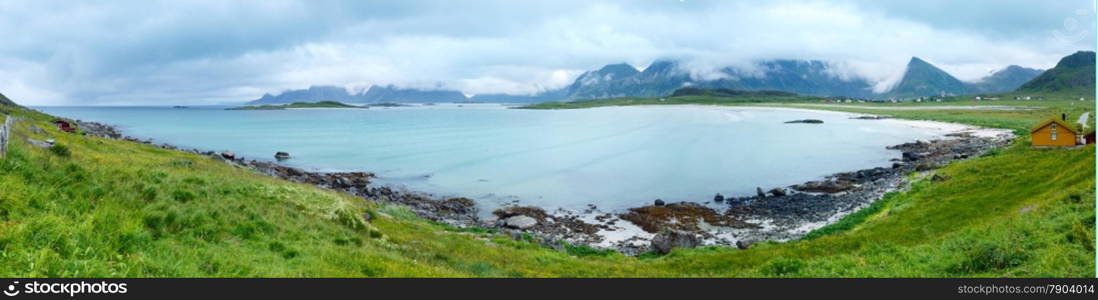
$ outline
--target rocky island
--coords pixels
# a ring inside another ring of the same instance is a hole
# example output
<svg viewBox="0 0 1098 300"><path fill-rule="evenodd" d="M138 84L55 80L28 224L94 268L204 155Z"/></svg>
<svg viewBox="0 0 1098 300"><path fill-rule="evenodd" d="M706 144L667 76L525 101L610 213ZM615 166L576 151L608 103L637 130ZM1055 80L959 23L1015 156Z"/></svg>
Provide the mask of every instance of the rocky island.
<svg viewBox="0 0 1098 300"><path fill-rule="evenodd" d="M262 105L244 106L228 108L225 110L283 110L288 109L311 108L357 108L366 109L366 106L356 106L334 101L322 101L318 102L295 102L290 104L272 105Z"/></svg>

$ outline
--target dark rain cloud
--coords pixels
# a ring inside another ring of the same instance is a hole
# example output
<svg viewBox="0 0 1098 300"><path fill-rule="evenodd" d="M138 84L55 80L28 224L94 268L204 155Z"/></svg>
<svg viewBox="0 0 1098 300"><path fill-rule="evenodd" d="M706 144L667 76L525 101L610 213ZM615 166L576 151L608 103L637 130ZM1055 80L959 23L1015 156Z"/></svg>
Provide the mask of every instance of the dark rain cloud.
<svg viewBox="0 0 1098 300"><path fill-rule="evenodd" d="M123 1L99 2L53 1L0 1L0 92L31 105L63 105L196 104L246 101L265 93L320 84L341 85L353 90L378 84L459 89L467 93L529 93L565 85L583 70L623 61L642 67L656 59L668 57L687 59L689 71L702 76L723 64L749 68L752 60L778 58L819 59L840 62L839 74L869 78L888 86L910 56L920 56L963 78L974 78L1010 64L1047 68L1072 51L1095 48L1094 9L1091 1L885 1L851 0L823 1L702 1L698 0L608 1L288 1Z"/></svg>

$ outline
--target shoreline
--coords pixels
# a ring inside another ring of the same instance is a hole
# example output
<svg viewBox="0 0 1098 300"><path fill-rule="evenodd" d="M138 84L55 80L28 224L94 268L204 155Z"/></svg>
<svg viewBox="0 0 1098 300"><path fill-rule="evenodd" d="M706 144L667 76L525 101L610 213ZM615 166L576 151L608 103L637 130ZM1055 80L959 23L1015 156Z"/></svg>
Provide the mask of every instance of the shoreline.
<svg viewBox="0 0 1098 300"><path fill-rule="evenodd" d="M712 200L702 199L672 203L660 203L618 211L603 211L593 204L580 212L558 209L551 212L539 207L512 206L494 210L495 220L479 218L480 213L475 201L467 198L438 198L430 194L374 184L375 174L366 172L312 172L267 161L245 160L228 151L219 152L180 148L167 144L154 145L161 148L195 153L277 178L345 192L368 201L406 205L419 217L457 227L478 227L493 228L518 239L525 233L534 235L547 247L563 250L561 242L603 249L612 249L627 255L636 255L669 243L690 247L712 245L747 248L755 243L769 241L783 242L799 238L807 233L832 223L881 199L886 193L902 189L908 184L907 173L912 172L926 176L934 169L953 160L979 156L988 150L1009 144L1015 136L1008 130L980 127L955 123L871 117L866 114L812 109L757 106L735 106L728 109L758 109L791 110L841 114L869 121L899 122L906 126L943 131L942 138L929 141L918 141L887 147L902 152L902 157L894 160L892 168L875 168L832 174L820 180L763 190L760 186L755 196L725 198L717 193ZM140 140L123 135L110 125L76 120L79 126L91 135L153 145L151 140ZM708 204L724 202L717 210ZM705 105L675 105L714 108Z"/></svg>

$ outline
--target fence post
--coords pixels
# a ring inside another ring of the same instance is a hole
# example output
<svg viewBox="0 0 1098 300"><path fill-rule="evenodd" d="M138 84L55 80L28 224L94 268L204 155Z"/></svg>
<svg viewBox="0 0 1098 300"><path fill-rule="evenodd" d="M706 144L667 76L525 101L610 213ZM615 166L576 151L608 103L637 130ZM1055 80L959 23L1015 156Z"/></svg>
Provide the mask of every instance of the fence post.
<svg viewBox="0 0 1098 300"><path fill-rule="evenodd" d="M6 154L9 136L9 130L12 120L15 116L6 115L3 124L0 124L0 158L4 157Z"/></svg>

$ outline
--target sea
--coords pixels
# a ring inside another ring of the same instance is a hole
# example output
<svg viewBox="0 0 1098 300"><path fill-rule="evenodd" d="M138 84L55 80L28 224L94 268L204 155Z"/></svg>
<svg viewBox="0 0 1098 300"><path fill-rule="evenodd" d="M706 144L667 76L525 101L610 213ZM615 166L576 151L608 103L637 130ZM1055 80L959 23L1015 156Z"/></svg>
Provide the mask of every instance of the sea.
<svg viewBox="0 0 1098 300"><path fill-rule="evenodd" d="M35 107L47 113L70 118L112 124L126 135L189 149L232 151L246 159L273 160L275 152L289 152L293 157L282 164L314 171L365 171L377 174L376 184L432 194L437 197L466 197L475 199L483 212L507 205L528 205L576 211L594 206L611 212L651 204L654 200L708 202L718 193L727 196L754 195L759 186L765 190L820 179L833 173L877 167L889 167L901 153L886 146L941 137L943 131L878 120L856 119L854 114L824 111L780 108L705 106L631 106L560 110L529 110L498 104L456 103L361 109L226 110L224 106L160 107ZM784 123L804 119L822 120L822 124Z"/></svg>

